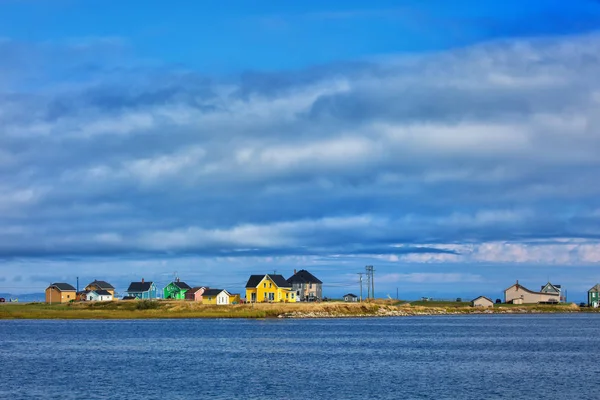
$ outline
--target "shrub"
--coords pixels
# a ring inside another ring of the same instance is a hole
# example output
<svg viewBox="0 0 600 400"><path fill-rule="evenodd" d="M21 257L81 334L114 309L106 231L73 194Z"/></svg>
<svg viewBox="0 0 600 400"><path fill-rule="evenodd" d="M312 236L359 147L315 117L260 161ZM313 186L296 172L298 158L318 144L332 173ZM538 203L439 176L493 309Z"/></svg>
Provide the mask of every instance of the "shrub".
<svg viewBox="0 0 600 400"><path fill-rule="evenodd" d="M160 308L160 304L158 302L149 300L142 300L136 303L136 309L141 310L156 309Z"/></svg>

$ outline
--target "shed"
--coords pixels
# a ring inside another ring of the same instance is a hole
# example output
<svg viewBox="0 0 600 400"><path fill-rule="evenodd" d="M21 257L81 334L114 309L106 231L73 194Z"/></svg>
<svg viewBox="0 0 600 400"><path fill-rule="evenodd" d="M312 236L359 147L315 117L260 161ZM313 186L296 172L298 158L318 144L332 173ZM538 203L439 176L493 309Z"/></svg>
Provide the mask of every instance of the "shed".
<svg viewBox="0 0 600 400"><path fill-rule="evenodd" d="M347 302L357 302L358 300L358 296L354 295L356 294L348 293L343 296L344 301Z"/></svg>
<svg viewBox="0 0 600 400"><path fill-rule="evenodd" d="M474 307L493 307L494 305L493 301L489 298L484 296L479 296L471 301L471 306Z"/></svg>

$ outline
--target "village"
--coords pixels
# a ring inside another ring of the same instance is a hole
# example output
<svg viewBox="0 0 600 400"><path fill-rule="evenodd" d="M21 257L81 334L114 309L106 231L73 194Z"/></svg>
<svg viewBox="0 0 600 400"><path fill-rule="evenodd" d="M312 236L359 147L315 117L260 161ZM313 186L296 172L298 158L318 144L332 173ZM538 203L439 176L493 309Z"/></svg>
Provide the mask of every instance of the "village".
<svg viewBox="0 0 600 400"><path fill-rule="evenodd" d="M226 289L203 286L192 286L176 278L160 290L153 281L140 280L130 283L125 295L120 298L116 295L115 287L105 280L93 280L80 291L69 283L61 282L52 283L45 290L45 303L94 302L98 301L131 300L173 300L190 301L213 305L231 305L249 303L278 303L319 302L328 300L323 294L323 282L307 270L294 271L293 275L287 279L281 274L250 275L245 287L244 297ZM504 290L504 299L493 300L485 296L480 296L470 301L470 306L483 308L492 307L496 304L544 304L555 305L567 302L566 292L561 286L547 282L537 291L529 289L522 285L518 281ZM600 284L596 284L587 292L587 303L580 303L580 306L598 308L600 304ZM344 302L363 302L362 294L348 293L341 297ZM421 301L427 301L432 299L425 297Z"/></svg>

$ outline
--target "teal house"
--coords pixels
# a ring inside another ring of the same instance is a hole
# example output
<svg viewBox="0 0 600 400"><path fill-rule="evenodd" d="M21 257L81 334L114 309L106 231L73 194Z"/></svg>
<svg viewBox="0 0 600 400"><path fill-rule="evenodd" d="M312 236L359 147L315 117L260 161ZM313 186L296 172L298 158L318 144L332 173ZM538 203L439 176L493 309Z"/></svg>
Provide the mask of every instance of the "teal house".
<svg viewBox="0 0 600 400"><path fill-rule="evenodd" d="M131 282L129 287L126 292L129 298L146 299L153 299L157 298L157 290L155 284L152 282L145 282L143 278L140 282Z"/></svg>
<svg viewBox="0 0 600 400"><path fill-rule="evenodd" d="M599 296L600 292L600 284L596 284L595 286L591 288L588 292L588 306L591 307L597 308L600 304L600 300Z"/></svg>
<svg viewBox="0 0 600 400"><path fill-rule="evenodd" d="M174 282L169 283L163 290L163 298L166 299L185 300L185 293L192 288L184 282L181 282L178 277Z"/></svg>

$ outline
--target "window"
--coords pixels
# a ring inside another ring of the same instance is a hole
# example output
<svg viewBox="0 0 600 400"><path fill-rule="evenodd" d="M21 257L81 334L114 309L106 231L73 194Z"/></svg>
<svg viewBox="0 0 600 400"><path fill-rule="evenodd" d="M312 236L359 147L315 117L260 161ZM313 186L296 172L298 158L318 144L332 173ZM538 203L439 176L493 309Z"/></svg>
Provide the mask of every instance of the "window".
<svg viewBox="0 0 600 400"><path fill-rule="evenodd" d="M268 295L269 302L270 301L274 301L275 297L273 292L270 292Z"/></svg>
<svg viewBox="0 0 600 400"><path fill-rule="evenodd" d="M291 298L294 299L294 293L291 293Z"/></svg>
<svg viewBox="0 0 600 400"><path fill-rule="evenodd" d="M269 282L269 288L273 287L272 286L271 282L270 284Z"/></svg>
<svg viewBox="0 0 600 400"><path fill-rule="evenodd" d="M263 287L266 288L266 283L263 283Z"/></svg>
<svg viewBox="0 0 600 400"><path fill-rule="evenodd" d="M312 289L313 288L313 284L311 282L309 285L309 289Z"/></svg>
<svg viewBox="0 0 600 400"><path fill-rule="evenodd" d="M286 298L290 297L289 296L288 292L287 294L286 292Z"/></svg>

